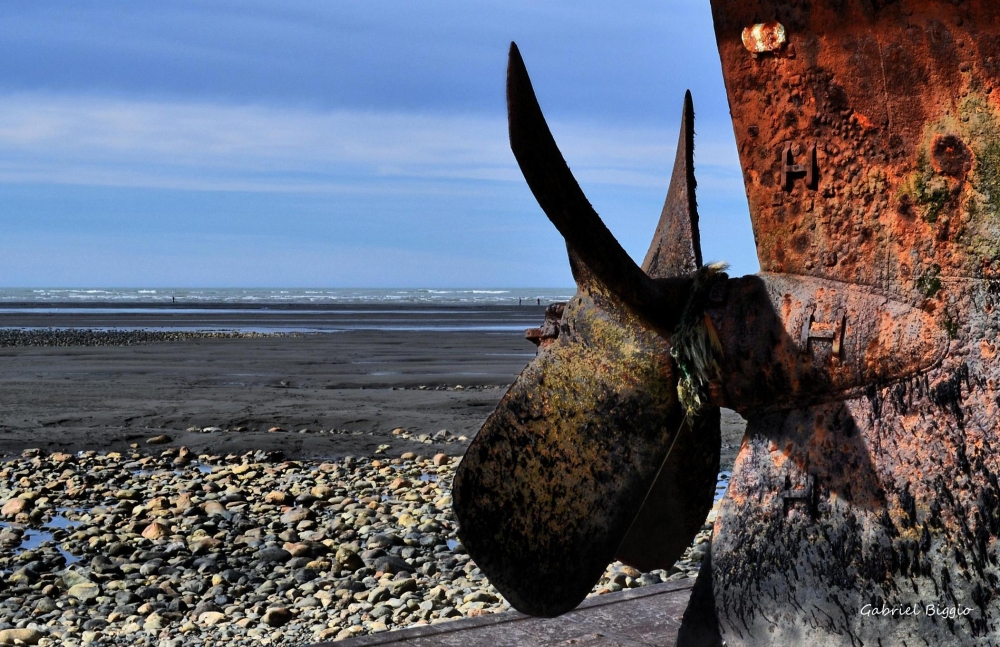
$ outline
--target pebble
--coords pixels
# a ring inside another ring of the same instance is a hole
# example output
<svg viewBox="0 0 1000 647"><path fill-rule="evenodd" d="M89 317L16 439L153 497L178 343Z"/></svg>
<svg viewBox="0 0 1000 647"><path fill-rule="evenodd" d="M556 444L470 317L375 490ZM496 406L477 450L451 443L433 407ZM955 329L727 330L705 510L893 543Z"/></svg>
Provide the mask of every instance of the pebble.
<svg viewBox="0 0 1000 647"><path fill-rule="evenodd" d="M119 453L46 454L34 449L0 465L0 500L19 511L0 515L0 643L21 639L11 631L24 632L26 644L160 645L301 645L510 609L457 541L450 486L458 460L441 452L430 458L409 453L402 456L350 457L334 461L293 461L260 451L239 455L195 455L181 447L150 455L135 449ZM696 576L711 528L707 523L684 558L668 571L641 573L618 562L610 565L591 595ZM31 549L23 546L27 537L34 537Z"/></svg>
<svg viewBox="0 0 1000 647"><path fill-rule="evenodd" d="M219 501L211 500L204 503L203 507L204 513L210 517L215 516L220 516L225 515L226 509Z"/></svg>
<svg viewBox="0 0 1000 647"><path fill-rule="evenodd" d="M285 625L292 619L293 615L291 611L284 607L268 608L261 619L262 622L273 627L280 627Z"/></svg>
<svg viewBox="0 0 1000 647"><path fill-rule="evenodd" d="M148 539L158 539L164 537L169 532L167 528L161 524L153 522L144 529L141 534L144 537Z"/></svg>
<svg viewBox="0 0 1000 647"><path fill-rule="evenodd" d="M0 644L16 644L16 641L28 645L37 645L46 635L36 629L26 628L16 628L0 630Z"/></svg>
<svg viewBox="0 0 1000 647"><path fill-rule="evenodd" d="M7 517L13 517L27 510L30 506L30 502L21 498L12 498L5 503L0 510L0 515Z"/></svg>
<svg viewBox="0 0 1000 647"><path fill-rule="evenodd" d="M72 597L85 601L94 599L100 595L100 587L96 584L90 582L77 584L68 589L67 594Z"/></svg>
<svg viewBox="0 0 1000 647"><path fill-rule="evenodd" d="M203 625L209 626L213 626L225 621L227 617L225 613L214 611L208 611L201 613L198 617L198 622Z"/></svg>

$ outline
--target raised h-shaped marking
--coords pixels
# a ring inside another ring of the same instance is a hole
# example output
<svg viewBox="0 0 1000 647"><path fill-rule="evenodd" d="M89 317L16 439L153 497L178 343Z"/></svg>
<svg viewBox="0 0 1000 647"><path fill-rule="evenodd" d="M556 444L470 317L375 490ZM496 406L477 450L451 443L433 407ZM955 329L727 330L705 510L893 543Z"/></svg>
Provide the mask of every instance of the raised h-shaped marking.
<svg viewBox="0 0 1000 647"><path fill-rule="evenodd" d="M815 477L811 474L806 474L803 482L801 482L797 488L791 483L790 478L786 476L784 489L779 492L779 496L782 501L784 515L787 515L791 506L796 503L803 503L811 515L815 517Z"/></svg>
<svg viewBox="0 0 1000 647"><path fill-rule="evenodd" d="M815 308L813 308L804 320L801 335L801 344L804 353L808 353L810 340L832 341L832 353L834 357L840 357L843 345L846 317L843 311L837 311L832 322L824 323L815 320Z"/></svg>
<svg viewBox="0 0 1000 647"><path fill-rule="evenodd" d="M817 189L818 169L815 144L810 145L806 153L806 164L795 164L793 157L793 143L787 143L782 150L781 186L787 192L791 191L796 178L804 176L806 188Z"/></svg>

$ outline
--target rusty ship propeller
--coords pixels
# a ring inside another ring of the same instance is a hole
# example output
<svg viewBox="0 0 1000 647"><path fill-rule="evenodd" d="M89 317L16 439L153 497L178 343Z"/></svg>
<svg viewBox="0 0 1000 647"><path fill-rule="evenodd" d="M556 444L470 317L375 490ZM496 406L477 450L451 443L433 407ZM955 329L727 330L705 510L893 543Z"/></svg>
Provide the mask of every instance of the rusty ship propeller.
<svg viewBox="0 0 1000 647"><path fill-rule="evenodd" d="M573 608L588 594L614 557L643 566L672 564L694 537L711 506L719 460L718 409L708 408L687 423L677 395L677 373L666 339L679 322L702 257L698 248L693 169L693 113L690 96L686 97L675 171L653 243L643 268L634 263L591 206L567 166L544 119L517 47L511 44L507 86L511 149L541 208L565 238L579 293L547 319L546 334L538 334L539 352L514 383L472 443L455 476L454 503L462 542L493 585L521 612L552 617Z"/></svg>

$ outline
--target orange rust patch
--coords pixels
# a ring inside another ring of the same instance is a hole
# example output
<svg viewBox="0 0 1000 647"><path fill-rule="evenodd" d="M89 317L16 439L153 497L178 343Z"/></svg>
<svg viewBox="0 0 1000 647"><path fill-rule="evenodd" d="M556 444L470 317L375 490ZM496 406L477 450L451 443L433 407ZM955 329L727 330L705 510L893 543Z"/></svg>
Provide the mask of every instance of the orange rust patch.
<svg viewBox="0 0 1000 647"><path fill-rule="evenodd" d="M869 118L861 112L856 112L852 115L852 119L859 125L863 128L867 130L872 128L873 124Z"/></svg>

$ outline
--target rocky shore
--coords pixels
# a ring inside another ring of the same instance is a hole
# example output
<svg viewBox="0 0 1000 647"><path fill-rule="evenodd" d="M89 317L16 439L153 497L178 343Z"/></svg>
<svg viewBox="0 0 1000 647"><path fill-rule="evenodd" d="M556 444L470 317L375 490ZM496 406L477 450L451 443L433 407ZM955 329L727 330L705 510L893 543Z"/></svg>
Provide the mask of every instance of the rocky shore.
<svg viewBox="0 0 1000 647"><path fill-rule="evenodd" d="M76 645L86 643L114 645L296 645L505 610L509 607L485 579L456 538L449 486L459 459L440 453L421 457L410 452L396 458L344 458L329 462L284 460L277 454L260 451L222 456L196 455L182 447L149 454L150 447L136 446L125 452L47 453L31 449L0 464L0 644ZM695 576L707 545L707 523L682 560L667 572L642 573L621 564L611 564L591 595Z"/></svg>
<svg viewBox="0 0 1000 647"><path fill-rule="evenodd" d="M282 336L290 333L268 333L233 331L163 331L118 329L62 328L13 328L0 330L0 347L63 347L86 346L129 346L154 342L185 341L195 339L239 339Z"/></svg>

